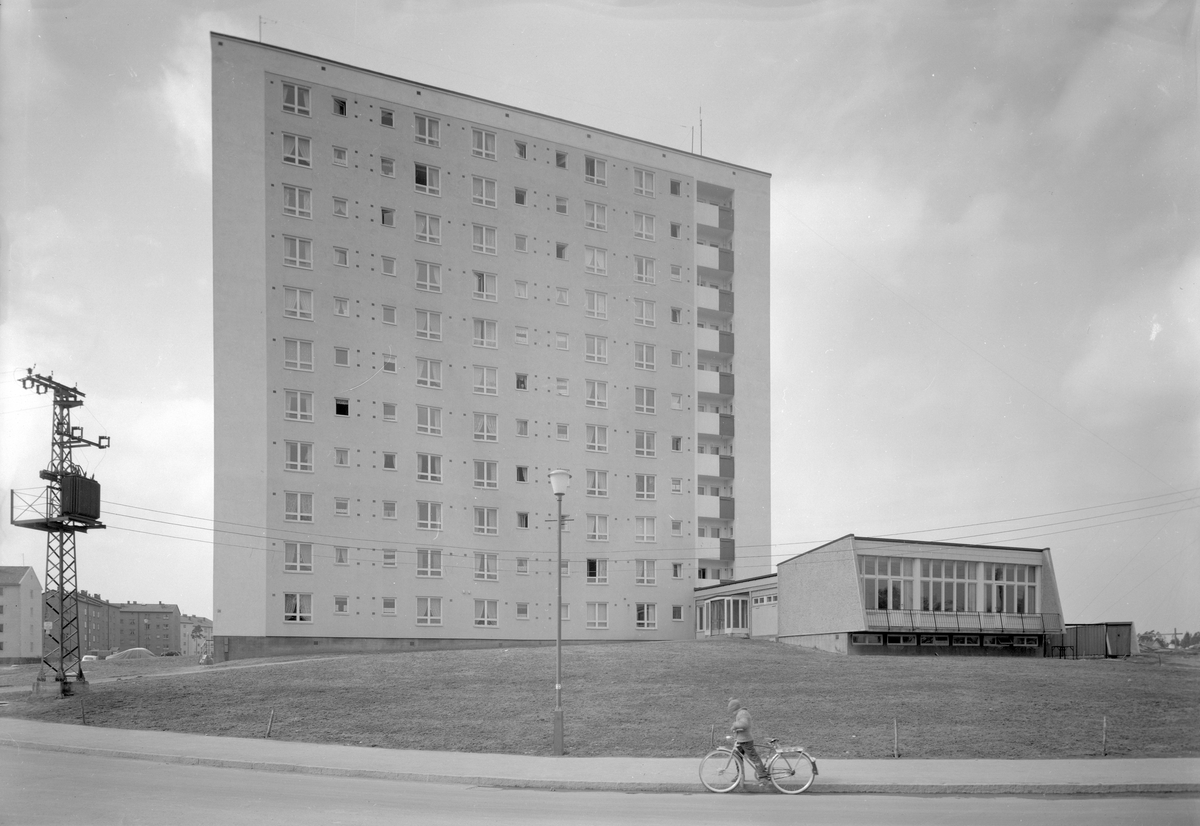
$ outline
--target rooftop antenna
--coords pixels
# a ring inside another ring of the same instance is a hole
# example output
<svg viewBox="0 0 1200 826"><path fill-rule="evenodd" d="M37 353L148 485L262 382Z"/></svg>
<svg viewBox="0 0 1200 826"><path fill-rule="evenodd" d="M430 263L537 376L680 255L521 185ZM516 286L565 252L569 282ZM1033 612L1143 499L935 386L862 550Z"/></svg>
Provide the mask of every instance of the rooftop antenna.
<svg viewBox="0 0 1200 826"><path fill-rule="evenodd" d="M698 153L702 156L704 155L703 146L703 126L702 107L700 107L699 111L700 153Z"/></svg>

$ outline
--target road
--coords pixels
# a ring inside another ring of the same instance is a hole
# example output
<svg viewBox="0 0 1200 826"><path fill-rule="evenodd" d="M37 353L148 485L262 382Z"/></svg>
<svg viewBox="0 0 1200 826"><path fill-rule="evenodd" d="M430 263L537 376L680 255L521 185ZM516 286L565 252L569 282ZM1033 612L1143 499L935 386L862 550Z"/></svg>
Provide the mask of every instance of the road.
<svg viewBox="0 0 1200 826"><path fill-rule="evenodd" d="M346 824L363 825L413 823L431 826L471 823L523 826L542 824L728 824L736 822L824 824L1005 825L1014 824L1112 826L1134 823L1191 826L1200 823L1200 798L1179 796L1018 798L1000 797L803 795L795 798L765 793L717 795L701 792L692 795L533 791L290 774L196 766L0 747L0 824L7 826L59 826L63 823L172 826L260 824Z"/></svg>

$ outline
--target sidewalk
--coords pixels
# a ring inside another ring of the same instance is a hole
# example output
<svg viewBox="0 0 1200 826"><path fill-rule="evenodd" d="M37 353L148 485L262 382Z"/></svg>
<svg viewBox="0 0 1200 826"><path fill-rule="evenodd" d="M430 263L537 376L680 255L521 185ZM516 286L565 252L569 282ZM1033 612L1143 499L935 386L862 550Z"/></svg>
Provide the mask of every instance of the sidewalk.
<svg viewBox="0 0 1200 826"><path fill-rule="evenodd" d="M0 747L89 754L173 763L296 773L502 787L661 793L707 793L698 780L699 754L692 758L575 758L395 750L66 725L0 717ZM1049 760L850 760L818 759L820 774L807 794L976 794L999 795L1200 793L1200 758ZM761 793L749 783L747 792Z"/></svg>

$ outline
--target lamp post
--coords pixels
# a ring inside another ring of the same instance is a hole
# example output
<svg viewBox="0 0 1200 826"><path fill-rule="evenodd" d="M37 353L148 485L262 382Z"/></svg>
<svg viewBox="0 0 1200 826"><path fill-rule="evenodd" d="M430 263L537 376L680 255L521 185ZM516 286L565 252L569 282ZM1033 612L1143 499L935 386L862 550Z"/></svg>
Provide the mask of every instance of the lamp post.
<svg viewBox="0 0 1200 826"><path fill-rule="evenodd" d="M571 477L567 470L557 469L549 473L549 480L557 502L557 549L556 604L555 608L556 622L556 650L555 707L553 715L553 749L555 754L564 755L563 712L561 700L562 684L561 650L562 636L562 530L563 524L562 501Z"/></svg>

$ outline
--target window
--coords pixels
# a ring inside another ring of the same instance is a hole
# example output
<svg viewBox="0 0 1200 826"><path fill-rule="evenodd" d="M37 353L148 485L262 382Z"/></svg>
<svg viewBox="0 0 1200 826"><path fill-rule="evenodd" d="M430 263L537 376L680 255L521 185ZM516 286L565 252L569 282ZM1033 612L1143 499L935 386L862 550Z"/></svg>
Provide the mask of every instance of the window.
<svg viewBox="0 0 1200 826"><path fill-rule="evenodd" d="M635 194L643 195L649 197L654 197L655 191L654 173L650 171L639 169L634 169L634 190Z"/></svg>
<svg viewBox="0 0 1200 826"><path fill-rule="evenodd" d="M495 580L499 579L499 574L497 574L496 563L497 556L496 553L476 553L475 558L475 580ZM478 528L479 523L476 520L476 529L475 533L481 533ZM475 508L476 516L482 508Z"/></svg>
<svg viewBox="0 0 1200 826"><path fill-rule="evenodd" d="M516 516L517 518L517 529L529 529L529 512L517 512Z"/></svg>
<svg viewBox="0 0 1200 826"><path fill-rule="evenodd" d="M345 417L349 417L349 399L345 398L335 398L335 416Z"/></svg>
<svg viewBox="0 0 1200 826"><path fill-rule="evenodd" d="M602 231L606 231L607 227L607 208L605 204L590 202L585 202L585 227Z"/></svg>
<svg viewBox="0 0 1200 826"><path fill-rule="evenodd" d="M671 393L671 409L676 410L683 410L683 395L678 393Z"/></svg>
<svg viewBox="0 0 1200 826"><path fill-rule="evenodd" d="M555 345L556 349L565 351L570 349L570 337L568 333L564 332L555 332Z"/></svg>
<svg viewBox="0 0 1200 826"><path fill-rule="evenodd" d="M384 324L394 325L397 323L396 316L396 308L392 306L382 305L381 308L381 317Z"/></svg>
<svg viewBox="0 0 1200 826"><path fill-rule="evenodd" d="M295 186L283 185L284 202L283 209L283 214L308 219L312 219L312 199L311 190Z"/></svg>
<svg viewBox="0 0 1200 826"><path fill-rule="evenodd" d="M293 390L285 390L285 419L296 421L313 421L313 396L312 392Z"/></svg>
<svg viewBox="0 0 1200 826"><path fill-rule="evenodd" d="M586 582L589 584L608 584L608 560L603 558L588 558L586 561Z"/></svg>
<svg viewBox="0 0 1200 826"><path fill-rule="evenodd" d="M515 157L523 160L528 158L527 144L522 141L514 141Z"/></svg>
<svg viewBox="0 0 1200 826"><path fill-rule="evenodd" d="M415 138L416 142L432 146L440 146L440 124L439 120L418 113L415 117Z"/></svg>
<svg viewBox="0 0 1200 826"><path fill-rule="evenodd" d="M474 625L481 627L498 627L497 600L479 600L475 600Z"/></svg>
<svg viewBox="0 0 1200 826"><path fill-rule="evenodd" d="M672 563L672 579L683 579L683 563Z"/></svg>
<svg viewBox="0 0 1200 826"><path fill-rule="evenodd" d="M585 404L586 406L604 409L608 408L607 389L607 382L596 380L585 380L585 387L586 391Z"/></svg>
<svg viewBox="0 0 1200 826"><path fill-rule="evenodd" d="M635 474L635 499L652 500L656 499L656 476L652 474Z"/></svg>
<svg viewBox="0 0 1200 826"><path fill-rule="evenodd" d="M586 450L594 452L608 452L607 426L588 424L586 427Z"/></svg>
<svg viewBox="0 0 1200 826"><path fill-rule="evenodd" d="M417 212L415 216L415 237L417 241L427 243L440 245L441 241L440 226L440 217Z"/></svg>
<svg viewBox="0 0 1200 826"><path fill-rule="evenodd" d="M606 250L598 248L585 246L585 270L589 273L605 276L607 275L607 254Z"/></svg>
<svg viewBox="0 0 1200 826"><path fill-rule="evenodd" d="M313 371L313 343L309 341L285 338L285 369Z"/></svg>
<svg viewBox="0 0 1200 826"><path fill-rule="evenodd" d="M682 183L680 180L675 179L671 179L669 185L669 191L672 196L680 196Z"/></svg>
<svg viewBox="0 0 1200 826"><path fill-rule="evenodd" d="M656 283L655 264L654 259L639 256L635 256L635 282L652 284Z"/></svg>
<svg viewBox="0 0 1200 826"><path fill-rule="evenodd" d="M528 252L528 238L524 235L515 235L515 251L524 253Z"/></svg>
<svg viewBox="0 0 1200 826"><path fill-rule="evenodd" d="M659 628L658 612L656 612L654 603L637 603L635 607L635 619L634 626L637 628Z"/></svg>
<svg viewBox="0 0 1200 826"><path fill-rule="evenodd" d="M397 407L396 403L386 402L382 402L382 420L389 422L393 422L397 421Z"/></svg>
<svg viewBox="0 0 1200 826"><path fill-rule="evenodd" d="M474 507L474 530L475 534L494 535L498 533L498 508ZM492 559L490 575L486 577L481 577L477 566L476 578L495 579L495 555L486 555ZM480 558L484 555L476 554L477 563Z"/></svg>
<svg viewBox="0 0 1200 826"><path fill-rule="evenodd" d="M556 392L558 396L569 396L569 379L566 377L556 377Z"/></svg>
<svg viewBox="0 0 1200 826"><path fill-rule="evenodd" d="M441 282L440 265L428 262L416 261L416 287L418 290L441 293Z"/></svg>
<svg viewBox="0 0 1200 826"><path fill-rule="evenodd" d="M517 373L515 376L515 389L522 391L526 391L529 389L528 380L528 375L523 373Z"/></svg>
<svg viewBox="0 0 1200 826"><path fill-rule="evenodd" d="M671 280L677 282L682 281L682 269L680 265L671 265L670 269L671 275Z"/></svg>
<svg viewBox="0 0 1200 826"><path fill-rule="evenodd" d="M682 351L674 350L671 353L671 367L683 367L683 355Z"/></svg>
<svg viewBox="0 0 1200 826"><path fill-rule="evenodd" d="M472 128L472 154L479 157L494 160L496 159L496 134L492 132L476 128Z"/></svg>
<svg viewBox="0 0 1200 826"><path fill-rule="evenodd" d="M441 313L419 309L416 309L416 338L439 341L442 339Z"/></svg>
<svg viewBox="0 0 1200 826"><path fill-rule="evenodd" d="M862 556L859 563L864 597L864 606L869 610L908 610L914 608L913 581L913 558Z"/></svg>
<svg viewBox="0 0 1200 826"><path fill-rule="evenodd" d="M635 584L644 585L656 585L656 565L655 560L639 559L635 561Z"/></svg>
<svg viewBox="0 0 1200 826"><path fill-rule="evenodd" d="M516 419L516 435L520 437L528 437L529 433L528 420L524 419Z"/></svg>
<svg viewBox="0 0 1200 826"><path fill-rule="evenodd" d="M333 215L336 217L348 217L348 204L347 199L338 197L333 197Z"/></svg>
<svg viewBox="0 0 1200 826"><path fill-rule="evenodd" d="M607 294L590 290L585 292L586 304L586 315L592 318L607 319Z"/></svg>
<svg viewBox="0 0 1200 826"><path fill-rule="evenodd" d="M984 563L985 600L984 611L990 613L1027 614L1038 613L1036 593L1037 566Z"/></svg>
<svg viewBox="0 0 1200 826"><path fill-rule="evenodd" d="M417 405L417 432L430 435L440 436L442 433L442 412L440 408L421 405Z"/></svg>
<svg viewBox="0 0 1200 826"><path fill-rule="evenodd" d="M285 492L285 521L313 523L313 494L301 492Z"/></svg>
<svg viewBox="0 0 1200 826"><path fill-rule="evenodd" d="M569 423L556 423L556 439L562 441L569 441Z"/></svg>
<svg viewBox="0 0 1200 826"><path fill-rule="evenodd" d="M416 477L418 481L433 482L440 483L443 481L442 472L442 457L438 455L423 453L416 453L417 467Z"/></svg>
<svg viewBox="0 0 1200 826"><path fill-rule="evenodd" d="M528 558L520 557L516 557L516 573L519 575L527 575L529 572L529 562Z"/></svg>
<svg viewBox="0 0 1200 826"><path fill-rule="evenodd" d="M397 259L385 256L381 256L381 273L386 276L395 277L397 273L396 266L396 260Z"/></svg>
<svg viewBox="0 0 1200 826"><path fill-rule="evenodd" d="M349 367L349 349L342 347L334 347L334 362L335 366Z"/></svg>
<svg viewBox="0 0 1200 826"><path fill-rule="evenodd" d="M976 563L959 561L922 559L920 564L921 610L949 612L976 612L976 591L977 569ZM996 594L995 584L999 582L996 576L998 566L988 566L987 603L994 603L993 598ZM1029 569L1027 575L1029 592L1021 596L1029 596L1031 605L1036 594L1033 583L1037 582L1033 569ZM1007 601L1011 605L1016 604L1017 588L1005 595L1013 597ZM1000 604L1005 604L1002 598Z"/></svg>
<svg viewBox="0 0 1200 826"><path fill-rule="evenodd" d="M596 158L585 156L585 182L606 186L606 161Z"/></svg>
<svg viewBox="0 0 1200 826"><path fill-rule="evenodd" d="M333 160L332 161L334 165L343 166L343 167L348 166L348 150L343 147L334 146L332 149Z"/></svg>
<svg viewBox="0 0 1200 826"><path fill-rule="evenodd" d="M333 103L333 114L343 117L347 116L347 101L342 98L335 97L332 99Z"/></svg>
<svg viewBox="0 0 1200 826"><path fill-rule="evenodd" d="M472 247L473 251L495 255L497 250L496 241L496 228L475 224L472 227Z"/></svg>
<svg viewBox="0 0 1200 826"><path fill-rule="evenodd" d="M395 210L391 208L382 207L380 220L382 226L395 227Z"/></svg>
<svg viewBox="0 0 1200 826"><path fill-rule="evenodd" d="M283 133L283 162L292 165L311 168L312 164L311 157L311 138Z"/></svg>
<svg viewBox="0 0 1200 826"><path fill-rule="evenodd" d="M284 622L303 623L312 623L312 595L301 593L284 593Z"/></svg>
<svg viewBox="0 0 1200 826"><path fill-rule="evenodd" d="M349 250L344 248L334 247L334 265L341 267L349 267Z"/></svg>
<svg viewBox="0 0 1200 826"><path fill-rule="evenodd" d="M600 514L587 514L587 532L586 539L593 541L608 541L608 516ZM590 578L588 582L593 582Z"/></svg>
<svg viewBox="0 0 1200 826"><path fill-rule="evenodd" d="M638 325L652 327L656 326L655 302L647 300L634 298L635 312L634 323Z"/></svg>
<svg viewBox="0 0 1200 826"><path fill-rule="evenodd" d="M284 265L301 268L312 269L312 243L310 239L299 238L285 235L283 239L284 243Z"/></svg>
<svg viewBox="0 0 1200 826"><path fill-rule="evenodd" d="M384 500L381 502L382 510L382 518L391 520L395 520L397 517L397 503L394 501Z"/></svg>
<svg viewBox="0 0 1200 826"><path fill-rule="evenodd" d="M473 413L473 420L474 424L473 437L475 441L483 441L494 442L498 441L496 425L497 418L496 414L484 413Z"/></svg>
<svg viewBox="0 0 1200 826"><path fill-rule="evenodd" d="M440 169L419 162L414 165L414 188L416 192L440 197Z"/></svg>
<svg viewBox="0 0 1200 826"><path fill-rule="evenodd" d="M310 88L284 82L282 86L283 90L283 111L285 112L307 116L311 115L310 104Z"/></svg>
<svg viewBox="0 0 1200 826"><path fill-rule="evenodd" d="M349 549L346 547L334 547L334 565L349 565Z"/></svg>
<svg viewBox="0 0 1200 826"><path fill-rule="evenodd" d="M312 290L284 287L284 313L285 317L295 318L305 320L312 320L313 316L312 305L313 295Z"/></svg>
<svg viewBox="0 0 1200 826"><path fill-rule="evenodd" d="M294 441L285 441L285 469L290 471L313 472L313 443Z"/></svg>
<svg viewBox="0 0 1200 826"><path fill-rule="evenodd" d="M649 370L655 370L655 345L646 343L635 343L635 368Z"/></svg>
<svg viewBox="0 0 1200 826"><path fill-rule="evenodd" d="M587 487L586 492L587 496L608 497L608 471L604 470L597 470L587 469L586 474Z"/></svg>
<svg viewBox="0 0 1200 826"><path fill-rule="evenodd" d="M587 605L587 616L586 627L590 629L604 629L608 628L608 603L590 602Z"/></svg>
<svg viewBox="0 0 1200 826"><path fill-rule="evenodd" d="M527 483L529 479L528 474L528 466L517 465L516 468L516 481L520 483Z"/></svg>
<svg viewBox="0 0 1200 826"><path fill-rule="evenodd" d="M382 567L396 567L396 549L382 549Z"/></svg>
<svg viewBox="0 0 1200 826"><path fill-rule="evenodd" d="M556 151L555 156L555 164L557 168L566 169L568 168L567 157L567 153L564 151Z"/></svg>
<svg viewBox="0 0 1200 826"><path fill-rule="evenodd" d="M529 328L525 327L514 327L514 340L515 344L525 346L529 345Z"/></svg>
<svg viewBox="0 0 1200 826"><path fill-rule="evenodd" d="M442 609L440 597L417 597L417 608L416 625L437 626L442 625Z"/></svg>
<svg viewBox="0 0 1200 826"><path fill-rule="evenodd" d="M493 320L475 318L473 321L473 329L474 335L473 342L473 346L497 349L497 322Z"/></svg>
<svg viewBox="0 0 1200 826"><path fill-rule="evenodd" d="M380 124L385 127L394 128L394 114L393 110L381 108L380 111Z"/></svg>
<svg viewBox="0 0 1200 826"><path fill-rule="evenodd" d="M382 603L381 614L384 616L396 616L396 597L382 597Z"/></svg>
<svg viewBox="0 0 1200 826"><path fill-rule="evenodd" d="M523 206L527 205L527 190L519 187L514 189L514 204Z"/></svg>
<svg viewBox="0 0 1200 826"><path fill-rule="evenodd" d="M639 213L634 213L634 237L652 241L655 239L655 218L651 215Z"/></svg>
<svg viewBox="0 0 1200 826"><path fill-rule="evenodd" d="M437 389L441 389L442 385L442 364L440 360L436 360L419 357L417 359L417 375L416 382L417 386L427 387Z"/></svg>
<svg viewBox="0 0 1200 826"><path fill-rule="evenodd" d="M417 529L438 531L442 530L442 506L441 502L417 501Z"/></svg>
<svg viewBox="0 0 1200 826"><path fill-rule="evenodd" d="M635 412L653 414L656 412L656 392L654 388L642 387L635 387Z"/></svg>
<svg viewBox="0 0 1200 826"><path fill-rule="evenodd" d="M497 207L496 181L478 176L472 176L472 202L477 205L493 208Z"/></svg>
<svg viewBox="0 0 1200 826"><path fill-rule="evenodd" d="M656 433L651 431L635 430L635 455L645 457L654 457L656 454Z"/></svg>
<svg viewBox="0 0 1200 826"><path fill-rule="evenodd" d="M342 497L334 497L334 507L334 516L349 516L349 499Z"/></svg>
<svg viewBox="0 0 1200 826"><path fill-rule="evenodd" d="M654 542L656 539L656 517L635 517L635 542Z"/></svg>
<svg viewBox="0 0 1200 826"><path fill-rule="evenodd" d="M556 259L561 260L567 260L568 258L567 252L568 248L568 244L563 242L556 242L555 247L555 251Z"/></svg>
<svg viewBox="0 0 1200 826"><path fill-rule="evenodd" d="M671 447L673 452L682 452L682 437L678 436L672 436L672 442ZM718 489L715 486L713 489L715 495Z"/></svg>
<svg viewBox="0 0 1200 826"><path fill-rule="evenodd" d="M585 335L585 361L605 364L608 362L607 353L607 338L605 337L590 335Z"/></svg>
<svg viewBox="0 0 1200 826"><path fill-rule="evenodd" d="M313 568L312 553L312 545L308 543L285 542L284 572L312 572Z"/></svg>
<svg viewBox="0 0 1200 826"><path fill-rule="evenodd" d="M670 237L678 239L681 238L681 224L676 222L671 222L669 229L670 233Z"/></svg>
<svg viewBox="0 0 1200 826"><path fill-rule="evenodd" d="M438 578L442 577L442 551L438 549L427 549L417 548L417 557L416 575L419 577Z"/></svg>
<svg viewBox="0 0 1200 826"><path fill-rule="evenodd" d="M497 395L497 368L478 365L473 365L473 392L477 394L490 395Z"/></svg>
<svg viewBox="0 0 1200 826"><path fill-rule="evenodd" d="M555 203L555 210L558 214L567 215L568 213L568 207L569 203L567 198L562 196L556 196Z"/></svg>
<svg viewBox="0 0 1200 826"><path fill-rule="evenodd" d="M498 488L498 479L497 462L485 460L474 460L474 487L478 488L493 489Z"/></svg>

